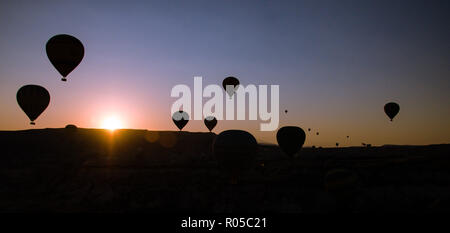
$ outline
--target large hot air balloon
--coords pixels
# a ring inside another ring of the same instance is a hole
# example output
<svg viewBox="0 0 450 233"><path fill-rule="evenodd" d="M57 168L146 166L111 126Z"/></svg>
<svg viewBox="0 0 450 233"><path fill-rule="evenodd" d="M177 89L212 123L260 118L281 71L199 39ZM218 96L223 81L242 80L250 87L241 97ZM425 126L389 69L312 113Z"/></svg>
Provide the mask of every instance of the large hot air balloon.
<svg viewBox="0 0 450 233"><path fill-rule="evenodd" d="M188 122L189 120L189 116L186 112L179 110L181 111L174 112L172 119L175 124L179 129L181 131Z"/></svg>
<svg viewBox="0 0 450 233"><path fill-rule="evenodd" d="M232 179L237 179L237 177L245 171L249 169L254 165L258 147L256 139L249 133L245 131L239 130L227 130L220 133L215 139L213 145L213 153L217 160L220 168L224 172Z"/></svg>
<svg viewBox="0 0 450 233"><path fill-rule="evenodd" d="M293 155L297 153L302 147L305 141L306 137L306 135L304 131L300 127L292 126L286 126L279 129L276 136L278 144L280 147L288 156L293 157Z"/></svg>
<svg viewBox="0 0 450 233"><path fill-rule="evenodd" d="M19 89L16 96L17 100L20 107L26 114L30 120L30 125L35 125L34 120L36 120L41 113L46 109L49 104L50 100L50 95L48 91L44 87L36 85L25 85Z"/></svg>
<svg viewBox="0 0 450 233"><path fill-rule="evenodd" d="M47 55L50 61L60 74L63 76L62 81L66 81L67 75L75 69L79 65L82 60L84 56L84 47L80 40L70 35L60 34L61 35L56 35L49 39L46 45L46 49Z"/></svg>
<svg viewBox="0 0 450 233"><path fill-rule="evenodd" d="M230 97L231 98L237 89L240 83L238 79L230 76L224 79L222 85L225 90ZM227 86L231 86L234 88L231 88L227 89Z"/></svg>
<svg viewBox="0 0 450 233"><path fill-rule="evenodd" d="M395 116L397 115L400 109L399 105L398 104L393 102L390 102L386 104L385 103L384 110L386 114L390 119L392 121Z"/></svg>
<svg viewBox="0 0 450 233"><path fill-rule="evenodd" d="M204 123L209 130L211 132L217 124L217 119L213 116L209 116L204 119Z"/></svg>

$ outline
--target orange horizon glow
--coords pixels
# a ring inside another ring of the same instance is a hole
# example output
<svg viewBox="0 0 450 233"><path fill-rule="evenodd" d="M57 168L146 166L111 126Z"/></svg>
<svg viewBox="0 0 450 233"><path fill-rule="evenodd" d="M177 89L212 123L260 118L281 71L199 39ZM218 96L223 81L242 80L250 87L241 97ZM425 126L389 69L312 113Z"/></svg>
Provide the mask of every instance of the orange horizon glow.
<svg viewBox="0 0 450 233"><path fill-rule="evenodd" d="M104 119L102 123L101 128L107 129L113 132L117 129L123 128L123 124L121 120L116 116L112 115L114 116L110 116Z"/></svg>

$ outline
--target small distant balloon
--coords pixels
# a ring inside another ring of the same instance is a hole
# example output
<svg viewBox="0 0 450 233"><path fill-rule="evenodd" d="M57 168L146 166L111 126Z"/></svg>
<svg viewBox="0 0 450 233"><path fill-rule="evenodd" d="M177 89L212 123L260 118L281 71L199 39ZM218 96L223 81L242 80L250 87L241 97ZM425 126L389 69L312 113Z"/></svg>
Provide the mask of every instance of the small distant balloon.
<svg viewBox="0 0 450 233"><path fill-rule="evenodd" d="M340 146L339 145L339 143L336 143L336 147Z"/></svg>
<svg viewBox="0 0 450 233"><path fill-rule="evenodd" d="M288 110L285 110L286 115L288 112Z"/></svg>
<svg viewBox="0 0 450 233"><path fill-rule="evenodd" d="M84 47L80 40L70 35L62 34L57 35L49 39L46 45L46 52L49 59L52 64L61 75L63 76L62 81L66 81L66 76L70 73L79 65L82 60L84 56Z"/></svg>
<svg viewBox="0 0 450 233"><path fill-rule="evenodd" d="M69 124L65 126L65 130L68 132L76 132L77 130L77 126L73 124Z"/></svg>
<svg viewBox="0 0 450 233"><path fill-rule="evenodd" d="M173 121L175 124L179 129L181 131L185 126L188 122L189 120L189 116L186 112L179 110L181 111L174 112L173 116L172 117Z"/></svg>
<svg viewBox="0 0 450 233"><path fill-rule="evenodd" d="M308 128L308 131L311 131L311 128Z"/></svg>
<svg viewBox="0 0 450 233"><path fill-rule="evenodd" d="M349 137L350 136L346 136L347 140Z"/></svg>
<svg viewBox="0 0 450 233"><path fill-rule="evenodd" d="M304 131L300 127L292 126L286 126L279 129L276 136L279 147L289 156L292 157L301 149L305 141L306 137L306 135Z"/></svg>
<svg viewBox="0 0 450 233"><path fill-rule="evenodd" d="M400 109L399 105L397 103L393 102L389 102L384 106L384 110L386 114L390 119L392 121L395 116L397 115Z"/></svg>
<svg viewBox="0 0 450 233"><path fill-rule="evenodd" d="M319 132L316 132L316 135L319 135Z"/></svg>
<svg viewBox="0 0 450 233"><path fill-rule="evenodd" d="M209 116L204 119L204 123L210 132L212 131L217 124L217 119L213 116Z"/></svg>
<svg viewBox="0 0 450 233"><path fill-rule="evenodd" d="M18 103L21 109L23 110L30 120L30 125L35 125L34 119L35 121L42 112L46 109L49 104L50 100L50 95L48 91L44 87L37 85L25 85L18 90L16 97Z"/></svg>
<svg viewBox="0 0 450 233"><path fill-rule="evenodd" d="M231 98L237 89L240 83L238 79L234 77L231 76L224 79L222 84L224 89L230 97ZM227 86L230 86L230 88L227 88Z"/></svg>

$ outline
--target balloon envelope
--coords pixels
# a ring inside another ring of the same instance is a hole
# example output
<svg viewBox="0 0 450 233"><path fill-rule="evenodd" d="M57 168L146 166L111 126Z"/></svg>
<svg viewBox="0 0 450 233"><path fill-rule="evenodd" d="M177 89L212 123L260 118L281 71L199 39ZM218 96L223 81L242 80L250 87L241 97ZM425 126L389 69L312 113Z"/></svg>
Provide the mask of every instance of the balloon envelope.
<svg viewBox="0 0 450 233"><path fill-rule="evenodd" d="M71 72L79 65L82 60L84 56L84 47L80 40L70 35L60 34L61 35L56 35L49 39L46 45L46 52L49 59L52 64L56 69L63 77L62 80L66 82L66 76Z"/></svg>
<svg viewBox="0 0 450 233"><path fill-rule="evenodd" d="M398 113L400 109L399 105L397 103L393 102L390 102L386 104L385 103L384 110L386 114L390 119L392 121L393 119Z"/></svg>
<svg viewBox="0 0 450 233"><path fill-rule="evenodd" d="M186 112L182 111L177 111L176 113L175 111L172 117L173 121L175 124L179 129L181 131L185 126L188 122L189 120L189 116Z"/></svg>
<svg viewBox="0 0 450 233"><path fill-rule="evenodd" d="M258 147L257 142L253 135L245 131L239 130L227 130L220 133L215 139L213 145L213 152L218 162L220 167L226 172L234 176L238 175L242 172L248 169L254 165Z"/></svg>
<svg viewBox="0 0 450 233"><path fill-rule="evenodd" d="M217 124L217 120L216 118L212 116L209 116L204 119L204 123L209 130L211 132Z"/></svg>
<svg viewBox="0 0 450 233"><path fill-rule="evenodd" d="M20 107L25 113L31 121L30 124L35 125L33 121L37 119L42 112L46 109L49 104L50 100L50 95L48 91L44 87L36 85L27 85L20 88L17 93L16 97L18 103Z"/></svg>
<svg viewBox="0 0 450 233"><path fill-rule="evenodd" d="M286 126L279 129L276 136L278 144L283 151L288 155L291 157L301 149L305 141L306 137L306 135L304 131L300 127L292 126Z"/></svg>
<svg viewBox="0 0 450 233"><path fill-rule="evenodd" d="M230 76L224 79L222 85L225 90L230 97L231 98L233 94L234 94L238 87L240 83L238 79ZM232 86L228 88L227 87L227 86Z"/></svg>

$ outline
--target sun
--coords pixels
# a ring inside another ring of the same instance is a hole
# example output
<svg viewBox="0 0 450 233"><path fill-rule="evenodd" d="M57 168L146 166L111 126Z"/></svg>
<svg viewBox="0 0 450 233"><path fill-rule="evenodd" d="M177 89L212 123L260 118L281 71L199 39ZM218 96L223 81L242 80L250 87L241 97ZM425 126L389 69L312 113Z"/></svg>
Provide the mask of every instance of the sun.
<svg viewBox="0 0 450 233"><path fill-rule="evenodd" d="M120 119L115 116L112 116L105 118L102 124L102 128L107 129L111 131L113 131L117 129L122 127L122 125Z"/></svg>

